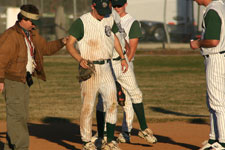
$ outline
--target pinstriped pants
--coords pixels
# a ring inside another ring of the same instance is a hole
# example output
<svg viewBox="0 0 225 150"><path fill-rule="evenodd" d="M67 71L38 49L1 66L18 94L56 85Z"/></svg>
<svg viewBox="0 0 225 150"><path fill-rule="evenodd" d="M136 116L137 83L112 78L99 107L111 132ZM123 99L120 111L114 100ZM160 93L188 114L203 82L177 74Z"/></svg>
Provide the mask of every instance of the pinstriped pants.
<svg viewBox="0 0 225 150"><path fill-rule="evenodd" d="M213 54L206 57L205 58L205 65L206 77L207 93L206 95L207 103L209 110L210 114L211 128L210 133L209 135L210 139L218 139L220 143L221 142L225 143L225 55L223 54Z"/></svg>
<svg viewBox="0 0 225 150"><path fill-rule="evenodd" d="M142 103L142 93L140 90L136 81L135 75L133 69L133 63L131 62L129 63L129 67L127 72L124 73L122 72L121 61L112 61L113 70L118 81L121 85L126 96L125 106L123 107L124 111L124 115L122 127L122 131L129 132L131 132L134 115L134 112L132 103L136 104L141 103ZM97 110L100 111L104 111L104 110L101 98L100 98L97 105Z"/></svg>
<svg viewBox="0 0 225 150"><path fill-rule="evenodd" d="M82 106L80 118L80 129L82 141L87 142L91 141L92 133L92 119L94 107L96 96L99 92L101 94L103 98L106 105L106 122L112 124L116 124L117 118L117 107L116 90L116 86L111 71L109 64L109 63L105 64L101 64L103 65L96 64L95 67L96 72L91 78L86 81L81 82L81 92Z"/></svg>

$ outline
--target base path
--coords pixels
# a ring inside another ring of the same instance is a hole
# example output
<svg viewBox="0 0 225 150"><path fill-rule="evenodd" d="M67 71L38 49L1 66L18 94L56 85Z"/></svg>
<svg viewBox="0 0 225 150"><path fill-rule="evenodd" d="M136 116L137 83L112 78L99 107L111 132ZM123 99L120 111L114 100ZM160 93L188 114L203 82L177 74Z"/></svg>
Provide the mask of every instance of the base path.
<svg viewBox="0 0 225 150"><path fill-rule="evenodd" d="M134 123L134 128L132 131L131 144L118 144L122 150L198 150L202 146L201 144L203 141L208 139L209 129L209 124L194 124L183 122L167 122L165 123L153 123L148 125L153 131L159 142L155 144L148 144L142 139L137 136L138 130L139 127L137 123ZM30 150L80 150L82 147L79 131L79 125L77 122L67 123L62 123L58 122L52 123L47 123L29 122L30 140ZM0 123L0 150L4 149L3 148L3 143L5 143L6 131L6 124L3 120ZM116 129L116 135L117 137L121 128L121 123L118 123L119 126ZM96 131L96 126L94 123L93 128L93 135Z"/></svg>

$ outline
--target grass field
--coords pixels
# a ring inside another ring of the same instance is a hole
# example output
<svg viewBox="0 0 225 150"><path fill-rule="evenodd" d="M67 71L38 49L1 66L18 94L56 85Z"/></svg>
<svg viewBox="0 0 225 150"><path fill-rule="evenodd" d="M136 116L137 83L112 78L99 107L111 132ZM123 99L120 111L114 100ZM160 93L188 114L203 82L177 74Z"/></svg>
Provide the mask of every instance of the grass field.
<svg viewBox="0 0 225 150"><path fill-rule="evenodd" d="M151 121L166 121L179 120L200 121L208 120L208 113L205 101L205 79L203 59L200 55L176 56L164 56L166 55L158 56L141 55L135 57L135 64L134 62L136 76L139 86L143 93L145 111L147 119ZM35 84L31 87L30 102L30 120L40 120L46 117L58 117L73 120L78 120L79 118L81 105L80 94L80 87L76 77L78 68L77 62L69 56L53 56L51 57L45 57L45 69L47 76L47 82L39 81L35 78L34 80ZM0 98L0 119L5 119L5 103L2 96ZM122 119L122 110L120 106L118 117Z"/></svg>

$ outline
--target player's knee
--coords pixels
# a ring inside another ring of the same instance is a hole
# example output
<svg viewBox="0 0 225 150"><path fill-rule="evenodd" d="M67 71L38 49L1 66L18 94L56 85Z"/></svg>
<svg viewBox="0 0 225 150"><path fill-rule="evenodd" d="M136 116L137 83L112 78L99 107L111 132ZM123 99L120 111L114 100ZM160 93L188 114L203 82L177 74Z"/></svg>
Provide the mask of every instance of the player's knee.
<svg viewBox="0 0 225 150"><path fill-rule="evenodd" d="M81 115L83 115L87 116L92 114L92 109L90 105L85 105L84 107L84 104L81 111Z"/></svg>

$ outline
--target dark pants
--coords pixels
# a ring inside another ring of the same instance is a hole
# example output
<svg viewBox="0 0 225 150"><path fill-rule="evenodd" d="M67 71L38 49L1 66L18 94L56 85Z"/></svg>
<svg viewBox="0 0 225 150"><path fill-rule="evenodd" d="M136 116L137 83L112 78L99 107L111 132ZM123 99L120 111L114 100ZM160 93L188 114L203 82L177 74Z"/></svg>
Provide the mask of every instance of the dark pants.
<svg viewBox="0 0 225 150"><path fill-rule="evenodd" d="M5 84L5 88L3 93L5 98L6 104L7 127L7 129L8 143L4 145L4 150L28 150L29 144L29 134L27 124L28 114L29 94L29 87L25 84L21 82L14 81L5 79L4 84Z"/></svg>

